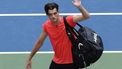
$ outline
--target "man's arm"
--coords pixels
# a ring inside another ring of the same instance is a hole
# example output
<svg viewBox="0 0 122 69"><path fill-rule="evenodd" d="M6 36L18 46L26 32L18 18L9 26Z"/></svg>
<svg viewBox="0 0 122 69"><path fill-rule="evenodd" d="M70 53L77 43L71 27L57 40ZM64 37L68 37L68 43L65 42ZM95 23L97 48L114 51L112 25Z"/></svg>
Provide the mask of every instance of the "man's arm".
<svg viewBox="0 0 122 69"><path fill-rule="evenodd" d="M75 23L76 21L76 23L82 20L88 19L90 16L88 12L83 6L81 3L81 0L73 0L72 2L75 7L77 7L81 14L82 15L75 15L73 16L74 20Z"/></svg>
<svg viewBox="0 0 122 69"><path fill-rule="evenodd" d="M42 31L42 32L34 47L32 50L31 54L30 54L28 59L27 62L26 69L31 69L32 62L31 61L36 52L38 51L43 44L44 41L47 36L47 33L44 31Z"/></svg>

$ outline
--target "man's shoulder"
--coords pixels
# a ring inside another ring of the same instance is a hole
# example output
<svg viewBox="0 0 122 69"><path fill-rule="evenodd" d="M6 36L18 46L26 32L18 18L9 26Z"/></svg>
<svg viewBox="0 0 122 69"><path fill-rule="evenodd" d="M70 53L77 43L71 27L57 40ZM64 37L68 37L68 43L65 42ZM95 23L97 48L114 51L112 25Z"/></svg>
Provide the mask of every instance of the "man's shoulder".
<svg viewBox="0 0 122 69"><path fill-rule="evenodd" d="M67 19L73 18L73 15L70 15L66 16L62 16L65 17Z"/></svg>

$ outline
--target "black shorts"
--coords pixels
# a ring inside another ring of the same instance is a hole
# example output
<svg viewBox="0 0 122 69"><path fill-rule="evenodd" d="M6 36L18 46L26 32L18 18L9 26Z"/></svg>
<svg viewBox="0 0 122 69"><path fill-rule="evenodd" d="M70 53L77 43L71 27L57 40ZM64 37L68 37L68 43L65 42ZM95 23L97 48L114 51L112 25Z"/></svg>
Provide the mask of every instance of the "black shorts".
<svg viewBox="0 0 122 69"><path fill-rule="evenodd" d="M74 63L66 64L58 64L53 61L52 61L50 65L49 69L77 69L73 67L76 67L72 64Z"/></svg>

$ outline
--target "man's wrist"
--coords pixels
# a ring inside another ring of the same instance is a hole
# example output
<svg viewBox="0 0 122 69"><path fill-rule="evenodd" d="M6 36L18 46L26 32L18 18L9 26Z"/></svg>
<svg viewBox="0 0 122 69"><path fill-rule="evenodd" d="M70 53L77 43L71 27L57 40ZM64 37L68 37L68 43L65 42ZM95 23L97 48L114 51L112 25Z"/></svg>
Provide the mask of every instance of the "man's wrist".
<svg viewBox="0 0 122 69"><path fill-rule="evenodd" d="M83 9L83 6L79 5L81 6L77 6L77 7L79 10Z"/></svg>

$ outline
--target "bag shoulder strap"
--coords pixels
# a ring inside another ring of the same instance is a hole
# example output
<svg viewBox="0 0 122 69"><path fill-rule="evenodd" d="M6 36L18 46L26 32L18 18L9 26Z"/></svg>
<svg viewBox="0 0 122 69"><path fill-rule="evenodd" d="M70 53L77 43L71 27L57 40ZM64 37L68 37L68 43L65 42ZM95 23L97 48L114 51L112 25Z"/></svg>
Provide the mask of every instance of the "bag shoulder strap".
<svg viewBox="0 0 122 69"><path fill-rule="evenodd" d="M66 20L66 17L68 16L64 16L63 18L64 20L65 26L70 26ZM83 26L78 23L75 23L81 28L83 28Z"/></svg>
<svg viewBox="0 0 122 69"><path fill-rule="evenodd" d="M66 19L67 16L65 16L63 17L64 21L64 22L66 29L68 28L73 29L73 27L71 27L68 23Z"/></svg>
<svg viewBox="0 0 122 69"><path fill-rule="evenodd" d="M66 17L68 16L64 16L63 20L64 18L64 22L66 29L66 31L70 31L70 32L74 33L75 36L79 36L80 33L73 27L69 25L67 21L66 22ZM83 28L80 24L76 23L80 28Z"/></svg>

